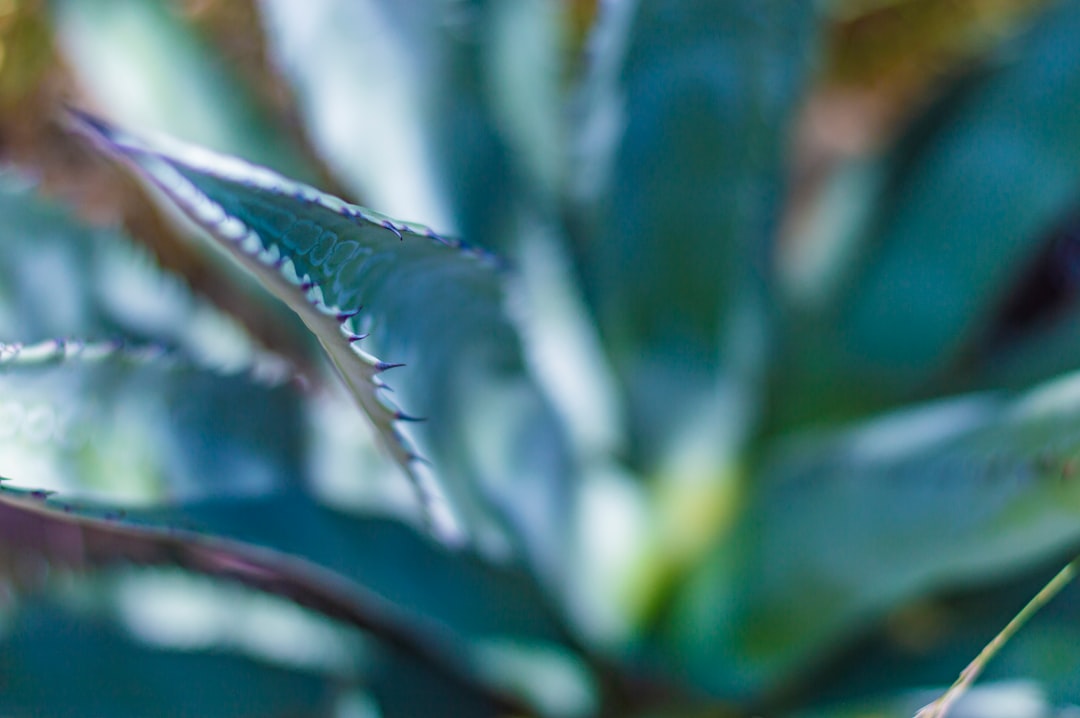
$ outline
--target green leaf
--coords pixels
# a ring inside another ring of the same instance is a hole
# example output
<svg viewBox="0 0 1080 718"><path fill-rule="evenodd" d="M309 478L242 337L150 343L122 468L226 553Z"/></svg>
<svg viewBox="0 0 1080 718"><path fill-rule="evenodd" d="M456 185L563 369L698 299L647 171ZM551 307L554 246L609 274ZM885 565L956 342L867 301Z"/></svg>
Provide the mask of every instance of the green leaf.
<svg viewBox="0 0 1080 718"><path fill-rule="evenodd" d="M512 256L527 237L513 220L524 209L552 213L562 184L565 152L561 124L566 106L560 84L564 69L560 49L560 5L541 0L470 0L441 10L447 15L435 58L438 70L429 87L429 133L441 184L461 233L479 245ZM431 3L437 13L440 3Z"/></svg>
<svg viewBox="0 0 1080 718"><path fill-rule="evenodd" d="M411 444L400 435L397 424L413 415L425 419L411 431L425 458L432 460L439 484L473 526L490 529L493 516L512 525L511 540L521 541L531 562L548 578L557 574L572 469L556 419L527 374L514 326L505 317L499 271L493 258L438 236L426 228L392 220L236 160L177 145L163 150L85 116L81 127L110 151L125 157L302 318L316 336L392 455L407 470L431 509L431 498ZM383 402L383 373L402 362L394 398L409 415Z"/></svg>
<svg viewBox="0 0 1080 718"><path fill-rule="evenodd" d="M1035 571L1005 581L919 599L892 612L885 622L806 681L807 702L826 706L895 693L911 686L940 686L939 694L987 643L1005 626L1073 554L1072 550L1049 559ZM999 681L1036 683L1049 700L1062 706L1080 700L1080 687L1075 678L1077 627L1080 616L1080 591L1071 585L1035 615L1006 645L988 665L976 686Z"/></svg>
<svg viewBox="0 0 1080 718"><path fill-rule="evenodd" d="M182 715L252 715L339 715L353 705L386 716L429 716L433 700L456 716L503 716L508 708L419 661L288 602L238 586L172 569L126 568L83 576L59 575L39 594L19 598L0 626L0 686L0 711L35 704L38 713L55 704L59 713L83 715L156 715L160 712L147 707L155 700L168 702L168 709Z"/></svg>
<svg viewBox="0 0 1080 718"><path fill-rule="evenodd" d="M348 513L319 504L303 493L287 493L261 499L206 502L163 513L154 520L178 522L207 533L303 557L373 591L400 608L441 622L448 629L473 638L512 636L524 639L557 641L563 632L533 581L516 567L494 565L471 553L442 546L396 520Z"/></svg>
<svg viewBox="0 0 1080 718"><path fill-rule="evenodd" d="M695 417L703 396L711 395L724 372L740 373L746 361L756 362L762 337L745 328L747 314L759 326L772 241L783 191L785 140L809 65L808 50L815 33L815 3L784 1L729 3L645 0L614 6L602 31L595 74L586 90L591 104L580 141L583 158L577 176L583 226L576 239L584 287L627 396L638 461L651 468L687 416Z"/></svg>
<svg viewBox="0 0 1080 718"><path fill-rule="evenodd" d="M58 560L61 565L110 565L127 561L179 566L216 575L217 563L209 554L251 550L252 556L281 556L282 573L288 574L293 561L345 579L362 593L372 594L374 603L392 605L395 615L411 614L417 625L439 625L437 631L475 638L508 636L526 639L556 641L564 634L531 578L512 566L499 567L467 552L448 549L395 520L347 513L320 504L300 490L270 496L198 501L178 508L117 511L91 503L63 501L45 492L19 489L0 485L0 499L7 517L3 540ZM60 531L85 535L85 541L50 557L50 545L34 546L25 532ZM223 561L219 572L263 588L259 574L237 567L234 575Z"/></svg>
<svg viewBox="0 0 1080 718"><path fill-rule="evenodd" d="M880 163L866 218L854 229L856 248L842 266L829 268L837 277L830 299L815 307L806 302L790 307L789 327L794 337L781 354L790 360L777 366L776 408L779 426L857 415L921 395L940 392L950 382L966 383L1010 291L1052 236L1050 232L1080 195L1080 130L1072 115L1080 97L1080 51L1073 39L1080 30L1080 4L1073 2L1055 3L1025 34L1005 44L994 57L964 79L920 118Z"/></svg>
<svg viewBox="0 0 1080 718"><path fill-rule="evenodd" d="M266 30L267 48L291 86L313 142L334 172L366 203L392 215L409 216L435 227L450 227L454 217L437 176L429 140L424 103L433 83L443 79L437 58L438 26L431 3L383 3L372 0L352 2L329 1L306 7L280 0L267 0L260 8Z"/></svg>
<svg viewBox="0 0 1080 718"><path fill-rule="evenodd" d="M260 88L259 70L245 65L244 58L260 54L252 22L243 20L244 5L221 12L201 10L162 0L57 0L48 3L57 57L57 70L83 102L92 103L113 117L136 126L170 133L221 151L238 153L303 181L314 181L323 173L306 152L286 110L272 106L273 81ZM277 350L306 364L317 350L294 315L270 299L250 278L224 257L198 242L180 247L170 245L191 235L191 225L183 224L172 235L138 237L202 293L251 328L259 338L273 342ZM206 27L200 28L199 17L232 16L232 29L244 28L244 38L234 35L211 42ZM145 223L146 216L129 207L121 211L131 232L159 232ZM208 287L205 263L227 286ZM69 333L88 338L89 328L79 327ZM115 278L108 276L94 279L108 288ZM118 186L109 187L114 211ZM18 336L11 338L26 341L36 337ZM137 315L139 310L129 306L125 310ZM177 262L177 256L186 256L188 261ZM253 20L255 9L246 10ZM55 108L58 97L48 105ZM166 324L156 317L158 327Z"/></svg>
<svg viewBox="0 0 1080 718"><path fill-rule="evenodd" d="M93 342L121 340L138 345L154 344L179 349L205 365L233 370L251 365L257 353L251 339L206 301L194 296L182 280L161 271L152 257L121 232L93 228L80 221L67 206L43 197L30 180L14 171L0 172L0 244L4 261L0 263L0 342L29 344L70 336Z"/></svg>
<svg viewBox="0 0 1080 718"><path fill-rule="evenodd" d="M162 320L154 340L186 345L183 320L193 320L194 303L178 284L170 285L125 238L80 224L64 206L42 199L34 190L31 182L13 171L0 173L0 238L4 259L0 266L0 341L37 342L61 336L77 335L97 340L123 336L135 338L145 337L146 316ZM149 283L157 284L155 297L139 290Z"/></svg>
<svg viewBox="0 0 1080 718"><path fill-rule="evenodd" d="M352 517L318 506L298 492L267 500L202 503L177 512L126 512L122 515L87 504L65 503L39 492L0 487L0 543L21 554L23 563L45 562L60 568L101 568L132 563L173 566L209 576L224 578L288 599L371 634L382 645L440 675L447 681L506 708L516 701L484 678L474 641L504 636L517 640L558 639L566 635L552 618L531 579L510 569L500 569L440 546L390 521ZM208 526L222 533L195 531L193 525Z"/></svg>
<svg viewBox="0 0 1080 718"><path fill-rule="evenodd" d="M105 262L106 243L103 233L87 231L59 207L36 199L27 183L13 173L5 172L0 177L0 213L5 218L0 227L0 241L4 249L4 262L0 263L0 340L34 342L74 333L90 337L105 338L119 331L117 319L101 301L93 268Z"/></svg>
<svg viewBox="0 0 1080 718"><path fill-rule="evenodd" d="M168 717L242 718L246 716L332 716L328 698L330 687L326 678L262 664L250 659L230 655L165 651L142 645L106 621L80 616L54 603L36 602L17 611L8 631L0 630L0 713L12 716L48 715L60 718L138 718L149 715Z"/></svg>
<svg viewBox="0 0 1080 718"><path fill-rule="evenodd" d="M317 174L286 129L274 118L230 61L197 31L183 9L168 2L133 0L56 0L50 3L58 44L82 89L110 114L126 123L173 134L221 151L238 153L289 175L313 182Z"/></svg>
<svg viewBox="0 0 1080 718"><path fill-rule="evenodd" d="M828 440L807 440L775 458L755 487L737 526L717 547L714 558L687 584L671 622L673 644L696 679L718 693L749 695L771 688L805 670L896 605L928 592L1006 577L1080 542L1080 484L1076 481L1080 459L1076 427L1080 412L1076 400L1080 379L1072 375L1010 402L992 396L972 397L889 416Z"/></svg>
<svg viewBox="0 0 1080 718"><path fill-rule="evenodd" d="M366 203L385 212L416 217L433 226L450 229L491 250L506 251L520 239L509 223L520 202L551 207L562 177L561 113L562 109L560 5L540 0L473 0L450 4L429 0L407 4L378 0L330 1L311 8L274 0L261 5L268 29L268 43L296 91L302 111L328 162L360 193ZM352 119L346 124L337 119L344 114Z"/></svg>
<svg viewBox="0 0 1080 718"><path fill-rule="evenodd" d="M0 344L0 475L14 476L32 486L106 497L113 503L144 505L161 501L164 497L192 499L199 496L256 495L298 485L304 476L304 430L298 393L286 384L273 385L242 374L228 375L199 368L156 347L136 348L117 343L86 344L74 341L50 341L28 346Z"/></svg>

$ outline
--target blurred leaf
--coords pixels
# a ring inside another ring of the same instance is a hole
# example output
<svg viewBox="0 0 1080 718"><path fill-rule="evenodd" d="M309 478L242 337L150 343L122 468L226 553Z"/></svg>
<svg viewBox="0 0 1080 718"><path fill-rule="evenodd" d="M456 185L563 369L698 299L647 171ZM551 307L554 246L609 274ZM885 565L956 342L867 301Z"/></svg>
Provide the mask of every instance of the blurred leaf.
<svg viewBox="0 0 1080 718"><path fill-rule="evenodd" d="M562 631L531 578L513 566L498 567L466 551L449 550L394 519L349 514L317 503L303 493L287 493L261 499L210 501L163 513L159 519L189 526L208 533L302 557L331 570L372 591L403 610L443 623L445 628L473 638L512 636L527 639L558 641Z"/></svg>
<svg viewBox="0 0 1080 718"><path fill-rule="evenodd" d="M466 634L523 629L530 631L559 633L529 580L444 550L385 521L367 523L304 503L303 494L286 495L277 503L254 500L202 504L187 508L179 515L221 528L222 536L179 528L160 528L179 519L172 511L166 521L150 512L118 514L88 505L65 504L40 493L0 487L0 542L23 554L23 561L33 560L64 568L99 568L136 562L145 565L172 565L204 575L225 578L288 599L371 634L382 645L443 676L444 680L506 710L519 706L516 700L486 682ZM440 593L417 572L426 567L447 592ZM269 539L261 545L240 542L251 537ZM463 627L448 623L466 617ZM486 594L492 603L476 602ZM372 587L348 579L368 580Z"/></svg>
<svg viewBox="0 0 1080 718"><path fill-rule="evenodd" d="M647 0L612 5L597 47L599 56L589 90L592 102L580 141L582 156L577 192L585 222L576 239L586 293L629 399L636 462L648 466L656 462L683 418L694 415L703 393L709 395L724 370L735 371L763 338L736 325L749 312L760 323L768 256L781 194L786 133L809 63L809 48L815 32L814 3L777 0L767 3L728 3Z"/></svg>
<svg viewBox="0 0 1080 718"><path fill-rule="evenodd" d="M28 346L0 344L0 473L42 488L61 489L106 497L112 502L144 504L168 497L251 495L297 485L303 475L304 437L298 395L287 386L262 384L242 375L228 376L196 368L157 349L126 349L120 344L87 344L54 341Z"/></svg>
<svg viewBox="0 0 1080 718"><path fill-rule="evenodd" d="M949 715L953 718L991 718L995 716L1008 716L1012 718L1065 718L1073 711L1071 706L1054 706L1042 693L1038 686L1023 681L1011 681L978 686L959 700ZM935 695L934 690L914 689L897 694L838 705L799 711L789 714L797 718L905 718L910 718Z"/></svg>
<svg viewBox="0 0 1080 718"><path fill-rule="evenodd" d="M442 77L431 85L430 107L432 146L441 182L462 235L481 246L513 256L522 238L513 223L513 213L525 207L551 213L562 184L564 169L563 118L561 18L559 4L542 0L467 0L459 4L445 3L440 50L436 57Z"/></svg>
<svg viewBox="0 0 1080 718"><path fill-rule="evenodd" d="M1078 380L1075 376L1045 386L1009 403L990 397L973 397L886 417L832 439L795 446L767 467L733 533L718 547L714 559L689 584L674 614L672 639L694 677L717 693L751 695L791 679L897 604L929 591L1004 577L1079 542L1080 495L1075 480L1080 460L1076 429Z"/></svg>
<svg viewBox="0 0 1080 718"><path fill-rule="evenodd" d="M165 287L161 273L151 268L145 259L140 263L133 247L125 247L123 239L78 223L64 207L37 198L26 180L13 173L0 174L0 213L5 218L0 231L5 260L0 266L0 340L34 342L61 336L79 335L88 338L104 339L119 336L144 337L146 316L163 319L154 329L157 340L172 340L184 331L182 320L195 309L179 286ZM158 283L156 302L137 291L141 284ZM117 297L125 297L123 302L111 301Z"/></svg>
<svg viewBox="0 0 1080 718"><path fill-rule="evenodd" d="M221 151L240 154L283 173L313 182L318 176L296 144L282 129L211 44L207 43L180 13L178 3L165 0L53 0L52 6L59 43L81 84L109 114L129 124L174 134Z"/></svg>
<svg viewBox="0 0 1080 718"><path fill-rule="evenodd" d="M1080 131L1070 117L1080 97L1080 56L1073 39L1080 30L1080 3L1063 1L1041 16L1029 33L1005 48L922 117L885 159L881 192L865 225L861 225L859 250L841 271L835 299L825 307L791 306L789 324L796 338L785 349L774 392L778 426L848 416L938 390L952 371L961 376L978 342L993 329L996 313L1021 272L1041 252L1048 233L1080 194Z"/></svg>
<svg viewBox="0 0 1080 718"><path fill-rule="evenodd" d="M816 704L835 705L888 694L913 686L947 686L959 672L1073 554L1064 554L1047 563L1051 570L1040 569L1004 583L999 582L917 601L893 612L886 621L806 684L809 700ZM1048 700L1060 706L1080 701L1080 685L1075 674L1077 620L1080 615L1080 592L1071 586L1041 610L989 664L980 683L1028 680L1037 684Z"/></svg>
<svg viewBox="0 0 1080 718"><path fill-rule="evenodd" d="M301 6L287 1L269 0L261 4L269 49L294 89L304 119L316 147L336 174L368 204L392 215L411 216L431 226L450 228L452 215L436 179L425 119L425 93L431 90L426 83L439 77L434 53L438 19L432 15L430 3L382 3L375 0L318 0Z"/></svg>
<svg viewBox="0 0 1080 718"><path fill-rule="evenodd" d="M49 715L58 718L137 718L150 715L168 717L242 718L253 715L289 717L333 715L328 699L332 690L324 678L266 665L235 656L155 650L134 641L104 621L80 617L51 603L39 603L19 610L8 631L0 630L0 713L9 716Z"/></svg>
<svg viewBox="0 0 1080 718"><path fill-rule="evenodd" d="M0 342L32 343L62 337L76 337L90 341L121 339L143 344L151 343L178 348L206 365L232 369L251 365L255 351L252 341L241 329L200 297L194 297L182 280L163 271L148 253L119 231L92 227L79 220L67 205L44 198L40 189L19 172L0 172L0 214L5 220L0 230L4 262L0 264ZM154 233L164 231L161 224L148 229ZM199 274L204 264L188 268ZM232 290L225 288L217 297L229 295ZM221 279L212 274L204 279Z"/></svg>
<svg viewBox="0 0 1080 718"><path fill-rule="evenodd" d="M392 718L426 718L437 715L452 715L470 718L501 718L507 715L518 715L527 716L533 714L520 708L509 708L483 696L462 691L460 686L440 675L428 671L418 673L424 679L422 683L417 682L418 671L423 668L407 655L397 654L386 656L373 680L372 693L379 703L380 714Z"/></svg>
<svg viewBox="0 0 1080 718"><path fill-rule="evenodd" d="M263 6L271 46L297 91L306 119L328 162L374 207L392 214L414 216L430 225L455 232L488 249L506 251L518 238L510 221L516 202L552 204L562 174L561 119L562 98L561 7L542 0L518 0L402 3L379 0L322 0L300 7L285 1L266 2Z"/></svg>
<svg viewBox="0 0 1080 718"><path fill-rule="evenodd" d="M0 625L0 645L6 650L0 662L0 685L15 689L0 696L0 710L13 703L75 702L99 679L111 686L84 702L84 715L110 715L131 705L169 696L169 684L200 695L195 701L179 696L169 706L185 715L199 715L192 706L206 693L224 703L212 712L256 711L242 715L339 715L360 698L382 716L425 716L424 702L441 701L442 708L458 716L501 716L509 708L387 646L366 640L359 633L288 602L238 586L170 569L120 569L55 581L43 593L21 600L8 618L9 639ZM262 690L262 680L293 689L293 697L260 711L261 696L277 697L274 689ZM202 673L220 669L236 685L222 686ZM94 642L99 642L105 662L91 659ZM71 639L71 650L59 650L55 641ZM42 641L31 645L25 634L33 631ZM42 697L42 688L53 684L55 694ZM57 650L66 657L62 667L55 664Z"/></svg>
<svg viewBox="0 0 1080 718"><path fill-rule="evenodd" d="M503 312L500 279L494 260L438 236L424 227L396 222L236 160L177 145L170 154L89 118L83 127L109 150L127 158L303 319L321 343L393 455L424 491L413 449L400 436L394 422L409 417L383 403L381 374L391 366L356 346L370 347L390 361L410 364L398 370L400 406L426 421L414 432L425 455L434 461L438 481L475 529L494 514L514 526L511 541L522 541L530 561L549 579L557 574L571 469L561 433L548 406L533 385L522 360L516 332Z"/></svg>
<svg viewBox="0 0 1080 718"><path fill-rule="evenodd" d="M998 309L991 328L977 348L980 360L953 382L961 387L986 386L1014 388L1027 386L1038 380L1070 370L1080 361L1080 335L1077 331L1077 321L1080 314L1080 275L1077 271L1076 255L1080 244L1080 217L1074 205L1073 212L1043 240L1044 245L1036 259L1025 268Z"/></svg>
<svg viewBox="0 0 1080 718"><path fill-rule="evenodd" d="M240 74L235 62L208 40L176 0L90 0L86 2L51 0L52 41L56 46L50 76L6 118L3 129L11 134L11 160L42 174L46 187L74 201L82 214L95 222L121 220L132 237L149 248L162 266L179 274L193 289L245 325L256 340L308 370L318 350L296 317L268 298L254 282L219 253L191 240L191 227L155 211L144 186L116 173L55 126L74 97L143 126L166 130L225 151L239 151L261 163L310 181L322 181L324 173L281 111L250 87L250 76ZM236 37L249 34L250 21ZM234 11L244 3L233 2Z"/></svg>
<svg viewBox="0 0 1080 718"><path fill-rule="evenodd" d="M5 219L0 235L5 261L0 264L0 339L19 339L27 345L3 345L0 376L0 471L39 487L105 497L114 502L143 504L163 498L259 493L295 484L303 478L305 440L300 398L294 388L251 377L252 351L248 339L214 310L190 296L184 286L161 271L122 236L78 224L62 207L38 198L16 176L0 176L0 211ZM161 347L172 346L218 369L204 369ZM52 341L45 338L77 335L100 341Z"/></svg>

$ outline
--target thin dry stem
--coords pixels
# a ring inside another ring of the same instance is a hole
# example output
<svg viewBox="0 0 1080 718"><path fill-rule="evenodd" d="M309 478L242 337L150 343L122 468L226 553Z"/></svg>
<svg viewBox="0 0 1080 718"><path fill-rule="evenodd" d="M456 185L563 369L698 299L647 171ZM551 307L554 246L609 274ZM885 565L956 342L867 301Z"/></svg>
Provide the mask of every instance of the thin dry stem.
<svg viewBox="0 0 1080 718"><path fill-rule="evenodd" d="M1039 591L1009 623L988 643L974 660L966 667L948 690L936 700L918 711L914 718L945 718L950 708L972 685L985 667L1023 625L1069 584L1080 570L1080 555L1067 565Z"/></svg>

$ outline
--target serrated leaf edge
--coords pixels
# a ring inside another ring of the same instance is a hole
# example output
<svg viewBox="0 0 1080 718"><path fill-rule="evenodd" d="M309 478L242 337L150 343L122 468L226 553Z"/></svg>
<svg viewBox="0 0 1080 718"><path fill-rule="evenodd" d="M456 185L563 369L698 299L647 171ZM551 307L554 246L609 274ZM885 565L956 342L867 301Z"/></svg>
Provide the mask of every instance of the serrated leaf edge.
<svg viewBox="0 0 1080 718"><path fill-rule="evenodd" d="M108 511L62 502L51 492L12 487L0 476L0 541L27 551L54 566L71 570L99 569L118 565L175 565L187 571L232 581L283 598L369 633L386 646L413 656L440 674L491 701L507 714L534 715L530 708L481 677L468 646L452 632L424 616L403 609L366 588L306 560L267 548L190 530L130 521L123 511ZM20 536L20 527L31 530L33 537Z"/></svg>
<svg viewBox="0 0 1080 718"><path fill-rule="evenodd" d="M256 363L226 369L205 365L182 351L163 344L149 343L131 343L121 339L100 341L71 338L55 338L31 343L13 342L0 342L0 374L32 368L68 364L90 364L110 362L136 367L153 366L176 371L188 370L247 382L256 386L272 388L290 384L302 386L302 378L283 362L283 366L262 366Z"/></svg>
<svg viewBox="0 0 1080 718"><path fill-rule="evenodd" d="M438 524L435 506L442 495L416 468L425 461L396 427L398 421L417 421L380 396L380 391L389 388L380 375L402 364L383 361L359 347L366 335L354 332L352 320L363 308L328 305L321 287L309 274L299 275L292 260L273 245L265 250L257 232L236 218L228 215L222 207L204 194L179 172L161 152L167 151L191 168L246 185L268 189L308 201L357 222L373 224L392 232L402 241L408 236L435 242L497 266L495 257L455 239L448 239L422 225L397 221L289 179L268 169L167 138L154 138L161 151L135 137L79 110L69 109L76 121L76 128L109 154L121 157L162 191L226 250L233 258L259 278L264 287L292 308L318 339L349 390L374 427L379 440L409 478L426 524L445 538L455 535L453 528Z"/></svg>

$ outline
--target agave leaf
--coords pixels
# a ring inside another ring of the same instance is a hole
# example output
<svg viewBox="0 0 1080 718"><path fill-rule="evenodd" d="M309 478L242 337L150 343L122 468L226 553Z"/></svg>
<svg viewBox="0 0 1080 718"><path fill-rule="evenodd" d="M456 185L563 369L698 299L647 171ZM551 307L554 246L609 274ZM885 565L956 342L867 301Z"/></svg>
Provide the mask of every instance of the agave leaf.
<svg viewBox="0 0 1080 718"><path fill-rule="evenodd" d="M575 239L586 292L627 396L639 463L652 469L687 416L693 421L702 396L710 396L725 371L739 374L761 340L738 322L751 313L753 327L760 321L771 242L781 196L786 135L807 69L815 16L814 3L784 1L727 3L644 0L612 5L598 38L596 71L586 89L591 106L582 125L577 194L585 224Z"/></svg>
<svg viewBox="0 0 1080 718"><path fill-rule="evenodd" d="M465 634L479 635L527 626L529 613L540 625L525 630L559 632L548 616L528 580L469 560L416 536L409 542L408 533L390 524L335 517L332 512L304 504L303 496L289 496L275 505L252 501L189 508L183 514L230 527L222 536L181 528L164 528L160 518L148 513L118 513L85 504L65 503L44 493L0 486L0 541L28 560L63 568L98 568L129 564L177 566L191 572L228 579L290 600L369 633L382 645L443 676L446 680L505 709L521 709L516 700L485 682ZM460 628L448 622L476 610L463 602L486 595L499 610L472 614L472 624ZM440 593L408 567L404 574L400 551L433 571ZM236 535L273 538L258 546L233 539ZM282 553L279 546L298 551L297 555ZM348 579L370 580L373 588ZM285 525L296 529L280 535ZM451 606L441 605L449 597Z"/></svg>
<svg viewBox="0 0 1080 718"><path fill-rule="evenodd" d="M500 280L494 260L420 226L395 221L235 160L192 148L161 149L85 116L81 126L107 149L129 160L301 317L320 342L392 456L406 469L429 509L433 505L413 448L398 432L397 422L417 416L427 420L414 431L456 509L482 525L494 516L510 522L534 564L550 577L556 569L569 468L563 439L551 412L526 373L515 330L503 313ZM383 373L405 361L395 396L408 414L383 402Z"/></svg>
<svg viewBox="0 0 1080 718"><path fill-rule="evenodd" d="M340 595L342 585L357 586L362 598L370 593L373 605L389 605L391 616L410 615L419 626L437 626L436 633L459 635L471 639L507 637L553 642L566 635L531 578L514 566L497 566L467 552L448 549L394 519L359 515L327 507L300 490L265 496L197 501L172 509L119 509L95 503L66 501L49 491L20 489L7 484L0 486L8 527L0 536L7 543L66 566L91 567L129 562L172 565L213 575L224 575L305 603L303 580L278 588L239 568L231 574L227 558L218 562L217 554L228 555L233 548L260 564L279 555L285 576L314 576L312 583L331 586ZM42 540L42 536L86 535L80 541ZM334 604L348 599L316 597L309 601ZM346 609L330 608L328 614Z"/></svg>
<svg viewBox="0 0 1080 718"><path fill-rule="evenodd" d="M403 610L425 616L471 638L511 636L527 639L557 641L563 632L532 580L515 566L496 566L468 552L447 549L396 520L348 513L322 505L303 493L282 494L255 500L205 502L160 515L156 520L178 522L208 533L302 557L366 587Z"/></svg>
<svg viewBox="0 0 1080 718"><path fill-rule="evenodd" d="M808 702L816 704L834 704L889 694L913 686L940 686L939 696L971 660L1075 554L1074 549L1047 560L1044 567L1009 580L917 600L894 610L885 622L805 683ZM1069 586L1036 614L1015 634L979 675L979 684L1007 681L1017 683L1031 681L1052 702L1059 705L1075 704L1080 693L1075 680L1077 621L1080 610L1080 592Z"/></svg>
<svg viewBox="0 0 1080 718"><path fill-rule="evenodd" d="M302 5L284 0L261 2L268 46L294 89L308 129L330 163L367 204L389 213L417 218L434 227L455 228L474 244L510 257L516 268L510 286L516 307L528 307L523 323L527 359L540 383L554 402L569 433L583 443L582 456L609 456L619 430L610 379L556 228L559 196L565 191L566 46L561 34L566 15L580 10L544 0L473 0L449 4L436 0L405 3L383 0L320 0Z"/></svg>
<svg viewBox="0 0 1080 718"><path fill-rule="evenodd" d="M27 182L6 171L0 178L0 212L4 218L0 231L5 261L0 264L0 340L33 342L80 332L85 336L103 338L120 333L117 319L98 298L95 273L86 269L104 264L105 244L102 233L88 232L58 207L35 199Z"/></svg>
<svg viewBox="0 0 1080 718"><path fill-rule="evenodd" d="M564 70L560 49L560 5L541 0L468 0L456 7L432 3L435 10L445 13L440 52L436 56L441 76L429 85L431 143L442 186L462 235L487 248L513 256L523 237L512 223L522 204L530 210L552 211L561 185L564 155L561 126L564 104L560 84ZM384 7L401 5L383 1Z"/></svg>
<svg viewBox="0 0 1080 718"><path fill-rule="evenodd" d="M0 630L0 712L11 716L48 715L59 718L97 716L132 718L149 715L173 717L241 718L252 715L277 716L330 716L327 703L328 681L322 677L266 665L241 657L218 654L164 651L140 644L102 619L83 617L52 602L38 602L17 611L8 631Z"/></svg>
<svg viewBox="0 0 1080 718"><path fill-rule="evenodd" d="M965 383L1008 295L1052 237L1050 230L1061 221L1080 193L1080 131L1071 116L1080 96L1080 50L1072 40L1080 29L1080 4L1064 1L1041 13L1028 32L1001 47L995 56L964 79L920 118L880 163L879 191L873 195L867 216L853 231L857 248L843 266L830 268L837 276L831 298L814 308L805 303L791 307L790 327L795 338L781 354L791 360L778 365L775 404L781 426L829 417L847 417L939 390L947 381ZM1035 378L1047 378L1046 366Z"/></svg>
<svg viewBox="0 0 1080 718"><path fill-rule="evenodd" d="M1008 402L998 397L973 397L891 416L838 436L791 448L767 467L734 531L718 546L714 559L688 583L675 614L673 640L696 679L722 693L754 693L790 679L897 605L925 593L1007 577L1080 542L1080 483L1076 482L1080 445L1077 440L1079 378L1073 375Z"/></svg>
<svg viewBox="0 0 1080 718"><path fill-rule="evenodd" d="M118 337L145 338L147 319L160 324L151 340L184 346L198 352L184 330L193 323L196 305L177 283L170 284L123 237L81 225L63 206L44 200L34 192L30 180L8 170L0 175L0 214L4 219L0 232L4 261L0 266L0 341L38 342L60 336L81 336L98 340ZM152 295L141 288L154 283L156 292Z"/></svg>
<svg viewBox="0 0 1080 718"><path fill-rule="evenodd" d="M5 689L0 696L0 711L31 705L39 712L54 704L60 715L158 715L151 701L165 701L165 715L279 715L336 715L351 706L373 708L386 717L431 715L417 707L426 701L441 701L442 708L456 715L495 716L507 708L433 670L429 666L293 604L234 585L169 569L141 568L102 572L87 576L64 576L41 595L20 597L7 622L8 632L0 622L0 642ZM58 652L66 659L57 665Z"/></svg>
<svg viewBox="0 0 1080 718"><path fill-rule="evenodd" d="M49 341L33 345L0 344L0 475L14 475L34 486L106 497L115 502L139 505L160 501L164 497L192 499L198 496L255 495L297 485L304 475L304 435L299 395L288 385L201 369L157 347L128 347L120 343L84 343L73 341Z"/></svg>
<svg viewBox="0 0 1080 718"><path fill-rule="evenodd" d="M561 105L560 5L539 0L470 1L450 4L429 0L407 4L382 0L324 0L301 7L286 1L263 2L269 45L295 89L308 125L328 161L368 203L391 213L416 217L428 224L453 231L490 250L504 251L518 241L518 233L506 230L517 201L552 203L561 175L560 111ZM353 119L347 124L338 120L343 114Z"/></svg>
<svg viewBox="0 0 1080 718"><path fill-rule="evenodd" d="M314 182L317 174L283 126L279 125L229 61L200 34L181 10L166 3L135 0L58 0L50 4L58 45L83 90L114 116L127 123L177 135L218 150L244 155L286 174Z"/></svg>
<svg viewBox="0 0 1080 718"><path fill-rule="evenodd" d="M17 172L0 172L0 244L4 261L0 265L0 342L35 343L61 337L77 337L90 342L122 340L138 345L155 344L179 349L204 365L232 370L253 364L257 352L250 338L207 302L194 296L182 280L161 271L152 257L121 232L92 228L79 221L65 205L49 200L37 192L33 182Z"/></svg>
<svg viewBox="0 0 1080 718"><path fill-rule="evenodd" d="M60 83L75 84L82 101L107 109L110 115L133 125L173 133L218 150L236 152L291 176L314 182L322 170L307 154L290 122L258 86L259 79L243 61L252 54L251 42L230 40L230 46L210 41L197 16L214 16L166 2L131 0L90 0L83 2L59 0L48 4L56 56L63 59L54 70ZM200 242L189 243L190 226L169 228L157 212L142 204L147 199L137 188L83 158L72 169L55 158L55 141L43 139L27 160L42 168L50 186L73 186L84 208L100 217L102 209L118 212L137 240L149 248L164 265L181 273L196 291L249 327L256 339L308 366L318 350L296 317L268 297L249 275ZM61 112L55 90L45 90L50 109L40 112L51 115ZM102 181L109 185L87 196L83 189ZM244 15L243 6L231 8L224 13ZM87 327L71 331L77 336L89 336ZM139 313L129 305L127 312Z"/></svg>
<svg viewBox="0 0 1080 718"><path fill-rule="evenodd" d="M303 7L286 1L269 0L261 6L268 48L292 87L313 142L334 172L365 202L394 215L411 216L431 226L451 228L453 216L437 178L424 119L424 98L427 80L435 82L441 73L435 56L438 23L432 21L432 3L382 3L371 0L352 2L321 0ZM345 124L337 119L345 115L351 119Z"/></svg>

